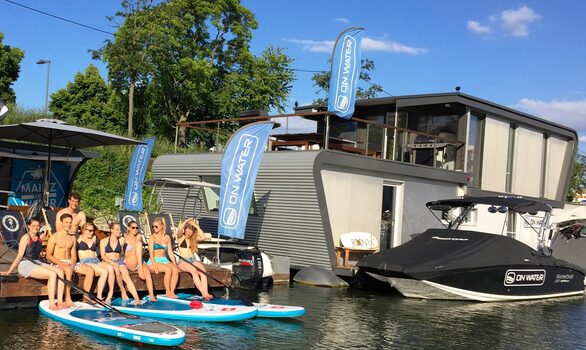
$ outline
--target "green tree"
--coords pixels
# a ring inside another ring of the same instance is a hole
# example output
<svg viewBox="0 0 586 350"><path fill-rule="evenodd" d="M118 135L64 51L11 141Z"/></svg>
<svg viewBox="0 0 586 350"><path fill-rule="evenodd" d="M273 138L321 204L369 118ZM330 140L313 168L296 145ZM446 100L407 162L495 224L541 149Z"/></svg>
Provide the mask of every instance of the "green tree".
<svg viewBox="0 0 586 350"><path fill-rule="evenodd" d="M0 31L0 99L4 100L7 104L16 104L16 97L11 85L18 79L20 71L20 63L24 57L24 53L21 49L11 47L3 44L4 34Z"/></svg>
<svg viewBox="0 0 586 350"><path fill-rule="evenodd" d="M151 81L147 89L150 103L148 112L158 117L151 119L153 129L168 137L172 137L177 122L214 119L234 116L239 111L250 109L283 109L294 76L290 67L291 61L281 50L270 47L264 50L260 57L255 57L249 49L252 32L257 26L254 15L236 0L177 0L164 3L156 8L156 21L154 21L153 44L149 52L153 69ZM179 128L179 145L186 145L190 142L185 128ZM201 139L190 141L201 143ZM199 133L193 133L197 138Z"/></svg>
<svg viewBox="0 0 586 350"><path fill-rule="evenodd" d="M92 51L94 58L100 58L107 63L110 81L114 90L119 94L126 96L128 102L126 110L128 115L127 124L128 137L132 137L134 133L135 97L135 91L138 85L147 86L149 69L148 52L151 41L150 28L152 21L152 0L121 0L122 10L107 19L117 28L113 40L107 40L102 48L96 51ZM117 24L117 20L122 20L121 24Z"/></svg>
<svg viewBox="0 0 586 350"><path fill-rule="evenodd" d="M361 80L369 85L369 87L365 89L362 87L358 86L356 94L358 99L364 99L373 98L383 91L383 89L381 85L371 83L370 72L374 71L375 65L373 61L369 59L361 59L361 70L359 76L359 80ZM322 91L325 92L326 97L314 100L315 104L327 105L327 96L329 92L329 87L331 72L329 71L322 72L316 73L312 76L312 81L314 82L314 86L320 89L315 93L319 95Z"/></svg>
<svg viewBox="0 0 586 350"><path fill-rule="evenodd" d="M586 190L586 156L578 154L577 153L576 157L573 170L570 179L566 200L569 202L573 202L576 196L585 192Z"/></svg>
<svg viewBox="0 0 586 350"><path fill-rule="evenodd" d="M74 77L74 81L67 84L66 88L61 89L51 95L51 100L49 107L55 117L65 121L70 124L89 127L107 131L120 133L124 127L124 118L111 107L112 94L110 89L95 66L89 65L86 69L85 73L78 72Z"/></svg>

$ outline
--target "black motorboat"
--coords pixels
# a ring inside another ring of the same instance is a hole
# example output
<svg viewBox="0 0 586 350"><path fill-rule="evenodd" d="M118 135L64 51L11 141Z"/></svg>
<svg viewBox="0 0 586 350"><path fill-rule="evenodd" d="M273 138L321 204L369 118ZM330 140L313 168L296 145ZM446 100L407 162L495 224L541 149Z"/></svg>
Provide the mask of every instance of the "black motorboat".
<svg viewBox="0 0 586 350"><path fill-rule="evenodd" d="M466 197L461 199L443 200L426 203L427 207L444 225L446 229L430 229L413 237L410 241L391 249L367 256L358 263L359 270L377 279L388 283L406 297L430 299L442 299L488 301L523 300L582 295L584 290L584 271L581 267L555 257L555 252L546 244L551 208L548 204L518 197ZM538 235L537 250L516 239L500 234L463 230L458 229L475 205L487 205L490 213L506 213L511 211L519 214ZM527 214L534 217L538 212L543 213L542 220L528 221ZM441 215L436 215L434 211L440 211Z"/></svg>

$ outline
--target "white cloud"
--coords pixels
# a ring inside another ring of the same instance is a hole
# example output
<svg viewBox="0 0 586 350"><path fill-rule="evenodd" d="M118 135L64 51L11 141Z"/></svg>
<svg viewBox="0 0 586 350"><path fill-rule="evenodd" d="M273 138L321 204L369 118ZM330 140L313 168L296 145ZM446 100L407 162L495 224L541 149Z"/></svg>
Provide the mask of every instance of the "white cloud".
<svg viewBox="0 0 586 350"><path fill-rule="evenodd" d="M517 103L514 107L547 120L550 120L577 130L581 142L586 142L586 98L579 100L567 101L569 100L560 100L544 101L527 98L523 98L517 102Z"/></svg>
<svg viewBox="0 0 586 350"><path fill-rule="evenodd" d="M529 36L530 29L530 25L540 20L543 17L537 13L532 9L526 6L522 6L516 9L510 9L502 11L499 15L490 15L487 19L488 23L484 24L479 21L471 20L467 20L467 27L468 31L481 36L486 37L490 34L494 33L504 35L510 35L517 38L525 38ZM499 24L502 31L498 30ZM496 25L496 29L492 27Z"/></svg>
<svg viewBox="0 0 586 350"><path fill-rule="evenodd" d="M383 39L382 40L363 37L362 48L365 51L378 51L399 53L403 53L412 55L416 55L426 53L428 49L412 47L399 43Z"/></svg>
<svg viewBox="0 0 586 350"><path fill-rule="evenodd" d="M412 47L399 43L383 39L373 39L368 37L364 37L362 43L362 51L377 51L399 53L414 55L422 54L427 52L428 49ZM302 46L303 51L314 52L322 52L331 53L334 45L335 41L328 40L320 41L304 39L284 39L288 42Z"/></svg>
<svg viewBox="0 0 586 350"><path fill-rule="evenodd" d="M346 24L350 23L349 19L345 18L337 17L339 18L334 18L334 21L340 22Z"/></svg>
<svg viewBox="0 0 586 350"><path fill-rule="evenodd" d="M467 29L473 33L481 35L485 35L490 33L492 31L491 30L490 26L486 25L481 25L479 22L475 21L468 21L467 24Z"/></svg>
<svg viewBox="0 0 586 350"><path fill-rule="evenodd" d="M526 6L522 6L517 9L512 9L503 11L500 16L501 26L512 36L521 38L529 36L529 25L543 18L532 9Z"/></svg>
<svg viewBox="0 0 586 350"><path fill-rule="evenodd" d="M326 52L330 53L332 50L335 42L327 40L325 41L320 41L304 39L285 39L285 40L294 44L297 44L302 46L303 51L316 52Z"/></svg>

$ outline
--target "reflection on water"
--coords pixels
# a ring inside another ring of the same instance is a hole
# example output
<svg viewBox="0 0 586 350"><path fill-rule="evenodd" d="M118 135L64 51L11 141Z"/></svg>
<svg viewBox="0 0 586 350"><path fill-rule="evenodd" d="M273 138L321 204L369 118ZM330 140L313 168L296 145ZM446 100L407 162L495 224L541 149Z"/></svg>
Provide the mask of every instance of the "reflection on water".
<svg viewBox="0 0 586 350"><path fill-rule="evenodd" d="M388 291L378 292L349 289L334 289L296 285L292 288L278 287L266 293L245 295L253 301L305 306L306 315L296 319L257 319L231 323L176 323L187 332L187 342L180 348L187 349L340 349L358 348L381 349L571 349L586 349L586 333L582 329L586 322L586 303L582 297L527 302L501 303L482 303L443 301L432 301L405 299ZM135 345L68 327L38 314L37 310L0 311L0 345L2 349L88 349L92 348L115 349L134 349Z"/></svg>

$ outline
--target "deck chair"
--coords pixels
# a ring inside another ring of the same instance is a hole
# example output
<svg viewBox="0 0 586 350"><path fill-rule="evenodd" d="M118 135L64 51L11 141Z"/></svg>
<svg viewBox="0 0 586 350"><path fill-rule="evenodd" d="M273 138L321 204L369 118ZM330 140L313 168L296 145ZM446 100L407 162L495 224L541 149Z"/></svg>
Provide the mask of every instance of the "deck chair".
<svg viewBox="0 0 586 350"><path fill-rule="evenodd" d="M23 216L20 211L8 210L0 210L0 232L3 240L6 245L15 249L18 249L18 242L20 238L26 231L26 224Z"/></svg>
<svg viewBox="0 0 586 350"><path fill-rule="evenodd" d="M152 224L155 219L162 219L165 223L166 228L166 232L165 233L169 234L172 238L175 236L176 232L176 228L175 228L172 216L170 213L160 213L158 214L146 214L147 232L148 230L149 237L152 232Z"/></svg>
<svg viewBox="0 0 586 350"><path fill-rule="evenodd" d="M149 232L149 237L152 231L152 224L154 220L160 218L164 220L166 229L165 233L170 236L172 246L174 251L177 247L176 238L176 229L173 222L172 215L169 213L160 213L158 214L146 214L147 228ZM165 254L170 261L174 257L169 257L167 253Z"/></svg>
<svg viewBox="0 0 586 350"><path fill-rule="evenodd" d="M56 222L57 212L52 210L48 210L44 208L42 210L42 227L41 229L46 233L46 237L49 238L56 230Z"/></svg>
<svg viewBox="0 0 586 350"><path fill-rule="evenodd" d="M139 232L144 236L144 232L143 225L141 225L141 216L139 212L131 211L120 211L118 214L118 222L121 224L122 228L122 233L125 233L124 234L128 232L128 224L132 221L134 221L138 223L139 228Z"/></svg>

